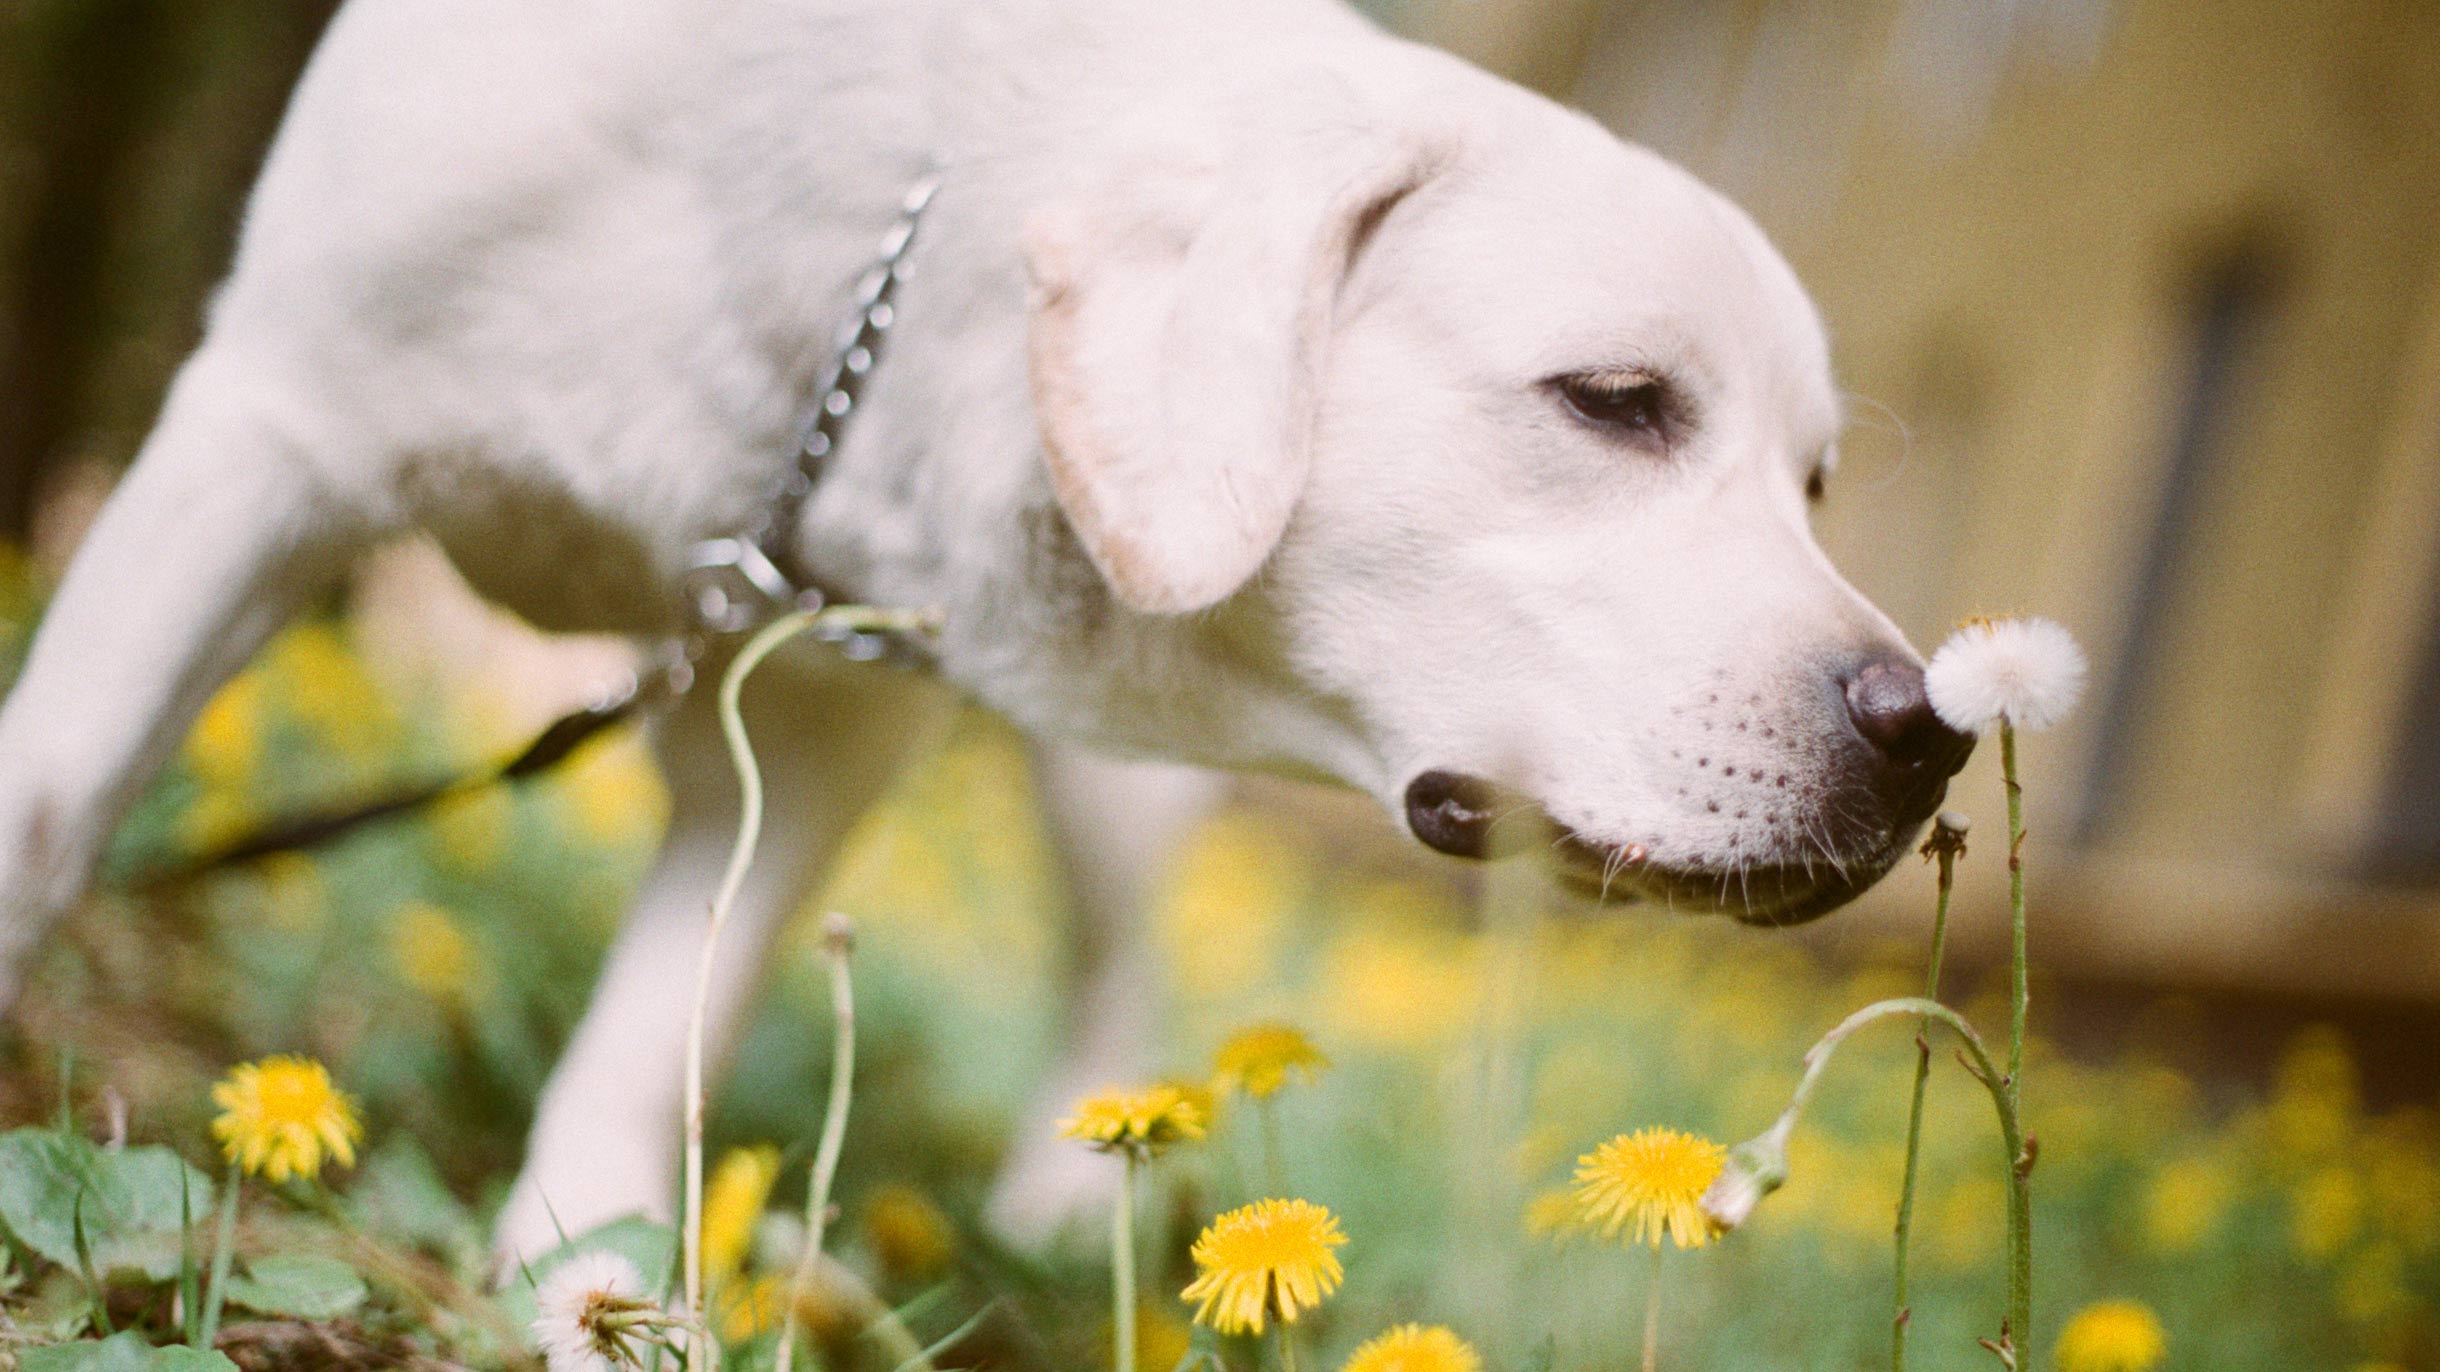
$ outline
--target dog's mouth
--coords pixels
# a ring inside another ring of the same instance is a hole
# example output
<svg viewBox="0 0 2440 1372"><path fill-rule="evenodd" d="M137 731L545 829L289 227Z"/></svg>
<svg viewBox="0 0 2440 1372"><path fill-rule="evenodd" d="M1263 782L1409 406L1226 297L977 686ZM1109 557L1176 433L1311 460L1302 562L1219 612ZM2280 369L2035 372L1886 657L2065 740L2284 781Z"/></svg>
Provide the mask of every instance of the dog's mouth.
<svg viewBox="0 0 2440 1372"><path fill-rule="evenodd" d="M1470 859L1509 858L1547 852L1547 865L1559 885L1607 904L1652 903L1688 913L1724 915L1750 925L1781 928L1816 920L1854 899L1887 874L1946 795L1946 777L1912 795L1905 809L1865 826L1850 820L1816 836L1797 857L1774 854L1738 855L1732 841L1727 858L1656 856L1643 842L1599 840L1562 821L1520 793L1462 773L1434 770L1418 776L1405 795L1409 826L1421 841L1438 851Z"/></svg>
<svg viewBox="0 0 2440 1372"><path fill-rule="evenodd" d="M1856 898L1890 871L1911 845L1911 832L1894 833L1880 848L1862 855L1797 863L1772 861L1719 864L1667 864L1650 859L1641 845L1612 845L1589 840L1570 831L1557 840L1551 874L1561 886L1606 904L1652 903L1683 913L1723 915L1755 927L1791 927L1821 918Z"/></svg>

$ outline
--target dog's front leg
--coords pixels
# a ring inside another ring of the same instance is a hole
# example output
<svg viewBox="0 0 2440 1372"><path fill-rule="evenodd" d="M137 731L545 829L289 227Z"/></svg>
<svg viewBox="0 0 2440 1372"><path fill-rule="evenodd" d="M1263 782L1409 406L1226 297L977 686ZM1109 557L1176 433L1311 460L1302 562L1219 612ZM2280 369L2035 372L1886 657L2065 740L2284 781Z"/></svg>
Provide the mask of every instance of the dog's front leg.
<svg viewBox="0 0 2440 1372"><path fill-rule="evenodd" d="M683 1114L684 1047L706 914L736 833L740 793L712 709L720 663L713 662L695 690L656 730L655 745L674 797L670 827L659 859L607 960L591 1005L544 1090L523 1169L495 1228L495 1248L504 1272L603 1222L634 1212L665 1219L673 1210ZM946 716L945 691L912 673L792 658L825 650L800 646L763 667L745 692L746 718L766 785L767 807L760 849L730 916L714 970L708 1019L715 1061L726 1047L778 934L845 833L915 747Z"/></svg>
<svg viewBox="0 0 2440 1372"><path fill-rule="evenodd" d="M362 511L317 479L306 448L316 442L313 407L279 367L221 342L209 342L181 371L152 434L77 553L41 625L22 675L0 712L0 1009L12 1000L23 964L46 929L81 893L112 827L211 695L307 597L331 582L371 529Z"/></svg>
<svg viewBox="0 0 2440 1372"><path fill-rule="evenodd" d="M991 1198L988 1219L1006 1237L1035 1246L1053 1239L1073 1221L1104 1216L1117 1174L1104 1160L1056 1136L1055 1123L1084 1092L1137 1081L1154 1063L1162 1005L1163 967L1150 915L1171 860L1183 837L1216 803L1226 783L1217 773L1177 765L1118 761L1071 746L1036 744L1033 766L1044 815L1065 874L1070 908L1069 959L1061 1062L1033 1099Z"/></svg>

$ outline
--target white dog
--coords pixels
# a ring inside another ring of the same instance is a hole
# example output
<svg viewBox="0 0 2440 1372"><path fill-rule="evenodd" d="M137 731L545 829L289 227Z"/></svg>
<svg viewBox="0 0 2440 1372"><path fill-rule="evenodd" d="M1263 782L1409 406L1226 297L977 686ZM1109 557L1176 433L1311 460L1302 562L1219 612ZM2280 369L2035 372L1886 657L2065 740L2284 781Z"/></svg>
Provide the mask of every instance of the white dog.
<svg viewBox="0 0 2440 1372"><path fill-rule="evenodd" d="M1677 169L1549 103L1314 0L1203 6L1085 0L351 0L309 69L253 199L234 269L150 439L69 572L0 722L0 964L11 966L88 879L101 838L216 685L372 537L428 529L479 589L543 627L669 633L690 547L749 526L771 502L855 283L911 183L938 169L887 349L787 548L840 595L946 609L934 673L1044 737L1126 754L1333 779L1375 795L1434 849L1484 857L1508 813L1538 815L1568 883L1776 924L1822 914L1880 876L1904 849L1968 746L1933 719L1903 636L1833 571L1806 528L1842 422L1819 321L1789 269L1743 214ZM543 1106L503 1242L522 1251L670 1193L686 974L728 826L731 782L698 706L661 730L680 800L668 849ZM718 981L725 1018L784 912L949 692L916 676L806 657L759 690L777 814ZM1050 768L1055 808L1079 828L1110 786L1154 835L1191 803L1178 786L1069 757ZM1121 857L1080 857L1080 899L1107 912L1140 899Z"/></svg>

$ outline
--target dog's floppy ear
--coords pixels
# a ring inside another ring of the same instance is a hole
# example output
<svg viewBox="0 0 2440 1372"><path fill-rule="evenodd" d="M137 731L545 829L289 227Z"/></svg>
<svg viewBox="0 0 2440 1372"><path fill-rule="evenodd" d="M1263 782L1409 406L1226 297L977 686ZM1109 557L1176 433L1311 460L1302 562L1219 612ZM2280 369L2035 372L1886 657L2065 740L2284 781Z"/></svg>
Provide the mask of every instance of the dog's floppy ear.
<svg viewBox="0 0 2440 1372"><path fill-rule="evenodd" d="M1027 227L1026 256L1033 287L1029 348L1033 393L1056 495L1092 560L1122 602L1146 613L1186 613L1218 603L1254 575L1276 545L1305 483L1318 394L1339 288L1361 242L1388 207L1427 178L1434 160L1417 141L1341 126L1250 148L1220 169L1169 167L1045 213Z"/></svg>

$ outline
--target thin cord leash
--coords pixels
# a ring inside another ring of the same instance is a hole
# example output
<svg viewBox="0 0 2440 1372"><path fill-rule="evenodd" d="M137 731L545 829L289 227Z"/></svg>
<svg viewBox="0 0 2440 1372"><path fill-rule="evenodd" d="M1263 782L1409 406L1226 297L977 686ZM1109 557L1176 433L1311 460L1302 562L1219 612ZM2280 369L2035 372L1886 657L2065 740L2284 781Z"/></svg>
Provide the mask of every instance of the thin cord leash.
<svg viewBox="0 0 2440 1372"><path fill-rule="evenodd" d="M793 535L824 471L838 448L897 319L896 291L907 275L905 261L940 179L928 173L910 186L874 262L856 282L853 310L836 335L833 362L797 440L795 458L754 523L732 535L707 540L692 548L680 583L686 632L665 642L652 660L584 706L557 718L508 761L456 777L410 786L378 799L265 826L196 858L133 878L126 887L149 892L181 885L209 873L279 853L320 848L368 824L415 812L450 798L548 775L591 740L615 726L670 707L693 687L696 666L715 639L739 637L790 615L816 615L834 602L798 556ZM908 666L926 662L935 617L921 613L817 618L807 634L855 662L889 659Z"/></svg>

